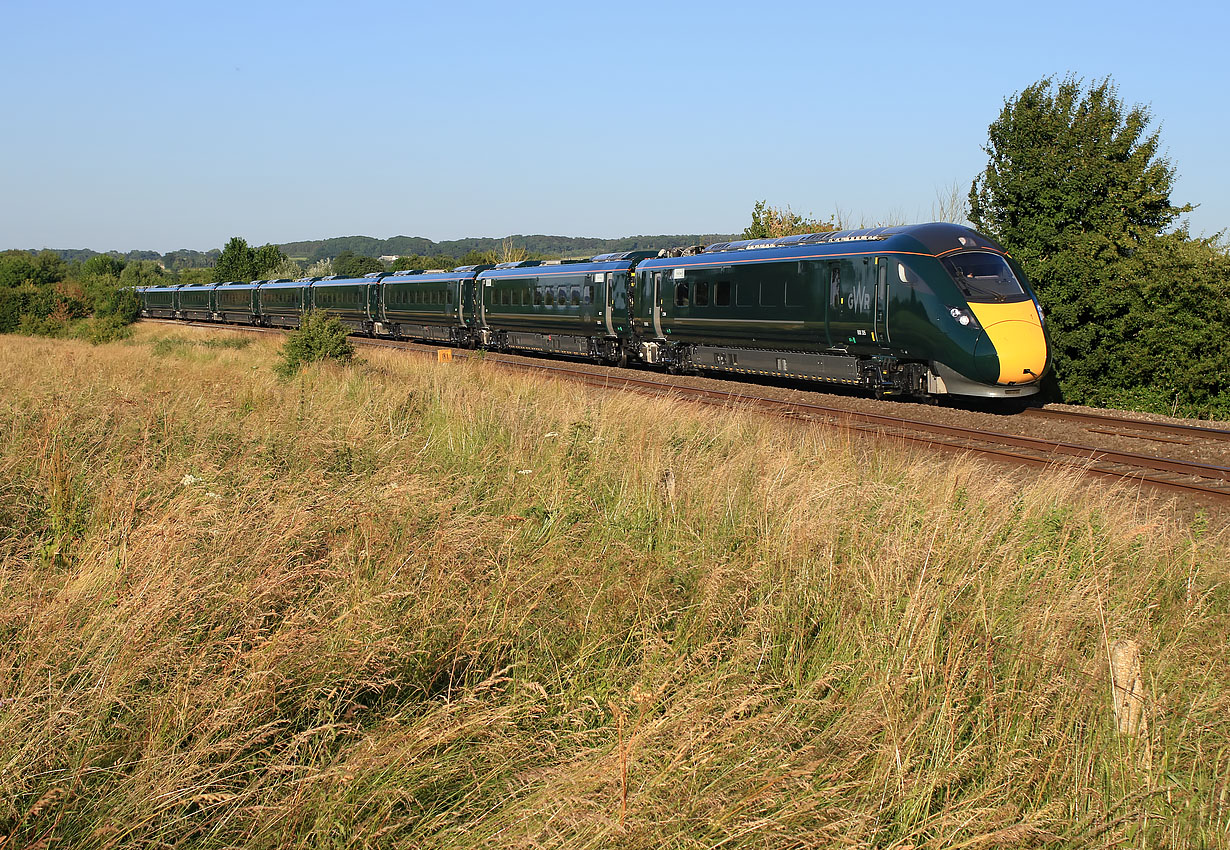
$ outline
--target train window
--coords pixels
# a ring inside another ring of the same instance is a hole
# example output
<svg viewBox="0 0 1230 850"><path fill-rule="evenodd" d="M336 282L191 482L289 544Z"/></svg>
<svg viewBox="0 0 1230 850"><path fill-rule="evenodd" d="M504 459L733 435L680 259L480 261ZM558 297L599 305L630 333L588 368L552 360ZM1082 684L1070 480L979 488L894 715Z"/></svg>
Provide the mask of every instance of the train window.
<svg viewBox="0 0 1230 850"><path fill-rule="evenodd" d="M572 286L571 291L571 306L579 306L581 302L580 295L580 286Z"/></svg>
<svg viewBox="0 0 1230 850"><path fill-rule="evenodd" d="M450 305L453 303L453 291L451 287L446 290L446 303Z"/></svg>
<svg viewBox="0 0 1230 850"><path fill-rule="evenodd" d="M704 281L697 281L694 286L694 291L693 293L695 306L708 306L709 302L709 284Z"/></svg>
<svg viewBox="0 0 1230 850"><path fill-rule="evenodd" d="M548 286L545 290L545 302L546 306L554 306L555 300L555 290Z"/></svg>
<svg viewBox="0 0 1230 850"><path fill-rule="evenodd" d="M510 304L510 295L509 290L505 289L500 291L500 299L499 303L506 306Z"/></svg>
<svg viewBox="0 0 1230 850"><path fill-rule="evenodd" d="M1000 255L982 251L975 251L946 256L941 261L969 302L982 302L1020 300L1025 297L1025 291L1006 261Z"/></svg>
<svg viewBox="0 0 1230 850"><path fill-rule="evenodd" d="M782 306L783 302L783 293L784 285L781 280L762 281L760 302L762 306Z"/></svg>
<svg viewBox="0 0 1230 850"><path fill-rule="evenodd" d="M739 282L736 288L736 302L737 306L752 306L756 304L759 296L759 284L754 281L744 280Z"/></svg>
<svg viewBox="0 0 1230 850"><path fill-rule="evenodd" d="M541 306L543 303L543 290L537 287L534 287L533 292L533 302L535 306Z"/></svg>
<svg viewBox="0 0 1230 850"><path fill-rule="evenodd" d="M806 287L805 278L797 277L786 281L785 290L785 306L804 306L806 302Z"/></svg>
<svg viewBox="0 0 1230 850"><path fill-rule="evenodd" d="M679 282L675 288L675 306L684 307L689 306L689 286L687 282Z"/></svg>
<svg viewBox="0 0 1230 850"><path fill-rule="evenodd" d="M830 306L837 307L841 283L840 267L834 264L831 268L830 275Z"/></svg>
<svg viewBox="0 0 1230 850"><path fill-rule="evenodd" d="M585 285L584 304L588 305L594 303L595 293L595 286L592 284Z"/></svg>
<svg viewBox="0 0 1230 850"><path fill-rule="evenodd" d="M717 281L714 287L714 304L717 306L729 306L731 302L731 285L729 281Z"/></svg>

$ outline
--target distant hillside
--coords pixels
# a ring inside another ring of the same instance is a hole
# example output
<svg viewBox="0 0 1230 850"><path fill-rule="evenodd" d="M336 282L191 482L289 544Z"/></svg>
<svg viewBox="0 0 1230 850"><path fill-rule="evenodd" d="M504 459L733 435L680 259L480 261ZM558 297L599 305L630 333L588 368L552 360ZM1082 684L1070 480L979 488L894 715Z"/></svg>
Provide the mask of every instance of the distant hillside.
<svg viewBox="0 0 1230 850"><path fill-rule="evenodd" d="M363 236L350 236L320 240L285 243L279 246L291 258L310 262L335 257L345 251L362 256L442 256L461 257L473 251L483 252L498 250L505 240L501 238L471 238L438 242L420 237L397 236L384 240ZM649 250L725 241L736 237L730 234L641 235L614 239L519 234L508 237L517 248L521 248L533 255L562 256L581 256L629 250Z"/></svg>
<svg viewBox="0 0 1230 850"><path fill-rule="evenodd" d="M396 236L384 240L364 235L283 243L278 247L292 259L309 263L337 256L346 250L356 255L377 258L383 256L437 256L462 257L471 252L499 251L505 238L470 238L437 242L421 237ZM683 234L679 235L640 235L614 239L537 235L516 235L509 237L515 247L523 249L533 256L576 257L630 250L658 250L665 248L713 243L738 238L738 234ZM186 249L161 254L153 251L99 252L88 249L57 249L52 252L67 262L81 262L100 253L108 253L123 260L156 260L170 270L212 267L221 252L217 247L203 252Z"/></svg>

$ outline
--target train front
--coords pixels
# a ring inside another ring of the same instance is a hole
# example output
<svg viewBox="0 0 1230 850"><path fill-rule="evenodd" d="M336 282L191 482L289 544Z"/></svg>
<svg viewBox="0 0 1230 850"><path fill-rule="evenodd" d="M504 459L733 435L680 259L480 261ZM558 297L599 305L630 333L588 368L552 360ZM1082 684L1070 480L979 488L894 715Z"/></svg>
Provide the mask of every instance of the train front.
<svg viewBox="0 0 1230 850"><path fill-rule="evenodd" d="M965 303L949 307L950 316L965 330L977 332L970 363L972 374L966 376L982 386L976 389L959 387L962 381L949 379L948 392L969 392L976 395L1010 396L1035 394L1049 361L1049 348L1046 337L1043 314L1035 296L1003 255L988 250L959 251L940 257L940 262L956 285Z"/></svg>
<svg viewBox="0 0 1230 850"><path fill-rule="evenodd" d="M927 312L933 333L938 332L929 345L933 375L930 392L997 398L1021 397L1036 394L1051 359L1043 312L1020 267L992 240L968 228L947 224L934 224L917 227L908 234L918 239L927 259L917 256L908 259L932 285Z"/></svg>

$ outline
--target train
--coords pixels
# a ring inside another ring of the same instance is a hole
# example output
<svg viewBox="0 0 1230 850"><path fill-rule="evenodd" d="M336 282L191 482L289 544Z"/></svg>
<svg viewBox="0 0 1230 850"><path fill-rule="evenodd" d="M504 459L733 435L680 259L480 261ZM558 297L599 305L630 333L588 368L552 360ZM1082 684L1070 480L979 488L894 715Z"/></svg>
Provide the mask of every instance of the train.
<svg viewBox="0 0 1230 850"><path fill-rule="evenodd" d="M308 310L321 310L335 316L355 334L509 352L537 353L676 372L772 377L854 387L878 397L930 398L954 396L1006 399L1036 394L1051 357L1044 313L1019 264L991 238L956 223L929 223L733 241L657 252L627 251L579 259L508 262L443 270L375 273L358 278L325 277L138 288L143 316L286 328L297 328Z"/></svg>

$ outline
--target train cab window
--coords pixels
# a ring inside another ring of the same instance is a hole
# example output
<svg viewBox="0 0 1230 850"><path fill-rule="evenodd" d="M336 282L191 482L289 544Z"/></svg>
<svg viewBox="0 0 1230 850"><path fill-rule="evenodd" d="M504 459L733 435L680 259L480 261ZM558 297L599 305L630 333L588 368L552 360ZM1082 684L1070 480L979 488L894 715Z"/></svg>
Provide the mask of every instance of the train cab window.
<svg viewBox="0 0 1230 850"><path fill-rule="evenodd" d="M832 265L830 273L830 306L836 307L837 305L840 291L841 281L840 267L836 265Z"/></svg>
<svg viewBox="0 0 1230 850"><path fill-rule="evenodd" d="M571 306L580 306L581 301L580 296L580 286L572 286L570 295L571 297Z"/></svg>
<svg viewBox="0 0 1230 850"><path fill-rule="evenodd" d="M594 303L595 293L595 288L593 284L587 284L584 289L584 304L589 305Z"/></svg>
<svg viewBox="0 0 1230 850"><path fill-rule="evenodd" d="M709 284L704 281L697 281L694 286L693 296L695 306L708 306L709 302Z"/></svg>
<svg viewBox="0 0 1230 850"><path fill-rule="evenodd" d="M729 306L731 302L731 285L729 281L719 281L715 283L714 292L714 304L717 306Z"/></svg>
<svg viewBox="0 0 1230 850"><path fill-rule="evenodd" d="M685 307L689 306L689 286L687 282L682 281L675 286L675 306L681 307Z"/></svg>
<svg viewBox="0 0 1230 850"><path fill-rule="evenodd" d="M974 251L945 256L940 260L967 299L972 302L1017 301L1026 297L1023 287L1006 261L1000 255L984 251Z"/></svg>

